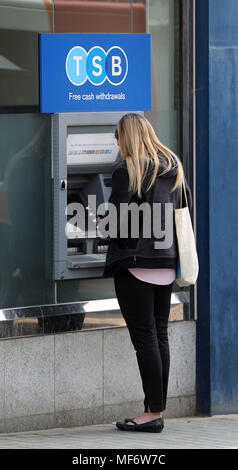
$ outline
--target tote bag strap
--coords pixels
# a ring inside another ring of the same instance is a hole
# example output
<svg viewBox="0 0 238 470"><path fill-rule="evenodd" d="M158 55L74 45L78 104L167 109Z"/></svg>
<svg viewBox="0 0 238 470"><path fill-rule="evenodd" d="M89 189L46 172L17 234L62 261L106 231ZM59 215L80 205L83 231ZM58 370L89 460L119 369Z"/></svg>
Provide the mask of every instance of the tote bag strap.
<svg viewBox="0 0 238 470"><path fill-rule="evenodd" d="M186 191L184 179L184 174L183 177L181 188L181 193L180 204L180 208L182 208L182 195L184 189L185 198L186 202L186 206L188 206L188 203Z"/></svg>

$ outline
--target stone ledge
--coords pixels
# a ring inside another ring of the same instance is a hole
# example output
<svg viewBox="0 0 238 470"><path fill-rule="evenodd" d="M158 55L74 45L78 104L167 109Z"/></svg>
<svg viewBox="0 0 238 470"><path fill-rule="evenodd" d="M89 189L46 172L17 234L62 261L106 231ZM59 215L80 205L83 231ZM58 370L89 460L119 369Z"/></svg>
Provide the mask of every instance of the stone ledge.
<svg viewBox="0 0 238 470"><path fill-rule="evenodd" d="M0 421L0 433L21 432L48 429L84 426L98 424L108 424L116 420L123 420L127 417L131 417L135 416L143 411L143 400L138 401L91 408L72 410L67 410L53 414L54 413L18 417ZM195 396L185 396L181 397L176 397L168 398L167 403L167 408L164 412L164 418L171 418L193 416L196 414L196 400Z"/></svg>

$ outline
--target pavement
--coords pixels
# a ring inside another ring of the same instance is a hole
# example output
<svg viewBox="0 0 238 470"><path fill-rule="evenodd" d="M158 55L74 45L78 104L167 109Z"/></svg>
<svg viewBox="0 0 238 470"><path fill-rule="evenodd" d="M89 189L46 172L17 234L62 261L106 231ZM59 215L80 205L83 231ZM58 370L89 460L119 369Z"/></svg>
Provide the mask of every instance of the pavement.
<svg viewBox="0 0 238 470"><path fill-rule="evenodd" d="M154 433L123 431L116 428L114 424L110 423L76 427L60 428L26 432L0 434L0 449L161 449L238 449L238 414L230 414L228 415L217 415L210 417L197 417L171 418L165 419L165 427L161 433Z"/></svg>

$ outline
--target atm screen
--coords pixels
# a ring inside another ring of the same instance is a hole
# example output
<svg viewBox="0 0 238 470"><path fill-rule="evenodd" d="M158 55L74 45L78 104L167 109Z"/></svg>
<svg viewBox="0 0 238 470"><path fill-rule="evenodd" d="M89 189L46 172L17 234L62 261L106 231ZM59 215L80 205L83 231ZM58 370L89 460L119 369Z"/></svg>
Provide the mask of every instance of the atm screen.
<svg viewBox="0 0 238 470"><path fill-rule="evenodd" d="M67 165L75 165L95 163L111 163L115 162L119 151L118 145L113 133L87 133L82 134L68 134L67 139Z"/></svg>

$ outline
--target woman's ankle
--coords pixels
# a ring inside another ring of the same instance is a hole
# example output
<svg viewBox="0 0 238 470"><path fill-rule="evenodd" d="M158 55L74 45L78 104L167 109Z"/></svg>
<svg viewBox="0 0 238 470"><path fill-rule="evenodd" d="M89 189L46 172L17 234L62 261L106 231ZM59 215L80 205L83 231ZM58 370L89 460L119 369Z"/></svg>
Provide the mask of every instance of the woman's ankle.
<svg viewBox="0 0 238 470"><path fill-rule="evenodd" d="M153 417L159 418L160 416L162 418L163 417L162 412L149 412L149 414Z"/></svg>
<svg viewBox="0 0 238 470"><path fill-rule="evenodd" d="M163 416L162 411L157 411L159 412L155 411L150 411L150 410L149 406L148 409L147 413L151 414L149 415L159 416L157 417L162 417Z"/></svg>

